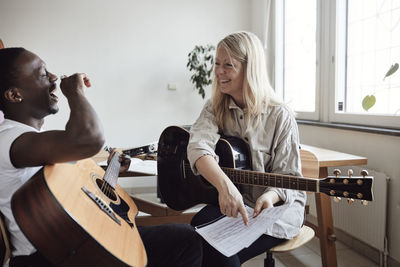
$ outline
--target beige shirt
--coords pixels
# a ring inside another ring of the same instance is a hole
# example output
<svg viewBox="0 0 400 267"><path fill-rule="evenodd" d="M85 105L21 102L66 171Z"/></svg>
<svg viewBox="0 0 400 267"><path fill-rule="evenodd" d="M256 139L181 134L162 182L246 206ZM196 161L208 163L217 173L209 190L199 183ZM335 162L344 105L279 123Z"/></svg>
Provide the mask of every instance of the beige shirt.
<svg viewBox="0 0 400 267"><path fill-rule="evenodd" d="M246 111L237 106L232 99L229 107L233 120L232 122L225 122L223 134L240 138L248 143L251 153L253 170L292 175L301 176L301 165L299 147L299 135L296 121L293 115L285 105L271 106L261 114L261 120L256 129L255 118L251 118L248 129L245 113ZM254 207L256 201L260 195L267 191L272 191L276 192L285 204L289 204L289 208L285 212L280 219L267 230L266 234L279 238L291 239L296 236L303 223L304 217L304 209L306 201L306 192L300 191L277 188L264 188L256 186L248 186L240 185L238 187L242 195L245 204ZM201 157L205 155L211 155L218 161L218 155L216 155L214 149L220 137L215 117L212 110L212 102L208 99L199 117L190 130L190 138L187 150L188 156L193 172L197 175L199 174L195 166L195 162Z"/></svg>

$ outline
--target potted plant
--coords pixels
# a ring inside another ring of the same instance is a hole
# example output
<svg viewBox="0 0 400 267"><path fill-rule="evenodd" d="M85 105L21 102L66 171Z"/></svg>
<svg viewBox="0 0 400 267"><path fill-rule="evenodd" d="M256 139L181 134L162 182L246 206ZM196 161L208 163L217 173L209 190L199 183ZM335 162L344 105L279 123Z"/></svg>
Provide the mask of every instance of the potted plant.
<svg viewBox="0 0 400 267"><path fill-rule="evenodd" d="M188 55L188 59L187 68L192 72L192 76L190 78L191 82L195 85L195 87L200 95L201 95L204 100L205 96L205 87L211 84L212 82L211 76L213 68L214 60L214 55L213 51L216 50L214 46L209 44L205 46L199 45L195 46L195 47Z"/></svg>

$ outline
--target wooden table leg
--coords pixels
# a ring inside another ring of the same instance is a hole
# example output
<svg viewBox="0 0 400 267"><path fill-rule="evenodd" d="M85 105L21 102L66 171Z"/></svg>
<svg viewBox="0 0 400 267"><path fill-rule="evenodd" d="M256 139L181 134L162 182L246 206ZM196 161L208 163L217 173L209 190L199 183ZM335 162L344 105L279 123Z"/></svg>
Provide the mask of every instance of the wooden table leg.
<svg viewBox="0 0 400 267"><path fill-rule="evenodd" d="M337 267L336 247L335 244L336 237L334 233L333 220L331 204L331 200L330 197L322 193L315 193L316 208L318 221L318 234L320 242L321 253L322 263L323 267ZM324 178L328 176L328 172L327 167L321 167L319 175L320 178Z"/></svg>

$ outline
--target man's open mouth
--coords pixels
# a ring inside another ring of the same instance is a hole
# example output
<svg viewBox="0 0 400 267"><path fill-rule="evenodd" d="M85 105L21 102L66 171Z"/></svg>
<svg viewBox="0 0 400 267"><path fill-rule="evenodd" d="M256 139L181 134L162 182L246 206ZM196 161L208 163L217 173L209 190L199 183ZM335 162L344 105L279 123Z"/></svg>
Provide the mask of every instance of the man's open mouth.
<svg viewBox="0 0 400 267"><path fill-rule="evenodd" d="M57 88L56 84L54 84L50 87L49 91L51 98L56 99L54 100L58 100L58 98L55 94L55 92L57 89Z"/></svg>

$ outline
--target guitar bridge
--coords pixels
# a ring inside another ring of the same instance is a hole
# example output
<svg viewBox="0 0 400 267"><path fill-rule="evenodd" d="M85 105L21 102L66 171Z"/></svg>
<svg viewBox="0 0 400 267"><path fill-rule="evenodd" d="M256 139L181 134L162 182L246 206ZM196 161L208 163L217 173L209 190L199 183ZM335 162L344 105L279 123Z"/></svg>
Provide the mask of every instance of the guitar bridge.
<svg viewBox="0 0 400 267"><path fill-rule="evenodd" d="M97 205L100 209L104 212L113 220L120 225L121 225L121 223L119 219L116 216L111 207L100 198L94 194L84 187L81 187L82 191L86 193Z"/></svg>

